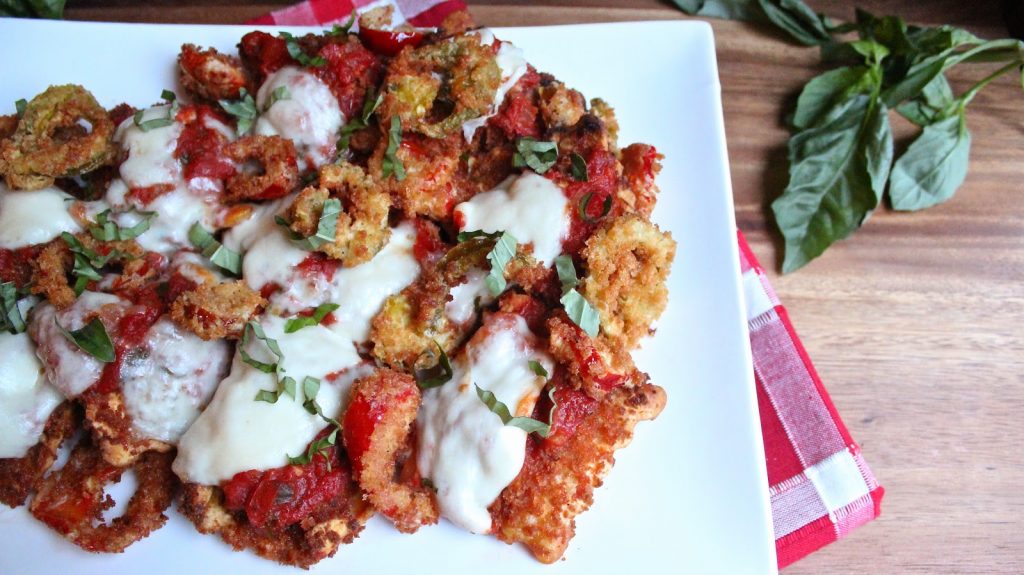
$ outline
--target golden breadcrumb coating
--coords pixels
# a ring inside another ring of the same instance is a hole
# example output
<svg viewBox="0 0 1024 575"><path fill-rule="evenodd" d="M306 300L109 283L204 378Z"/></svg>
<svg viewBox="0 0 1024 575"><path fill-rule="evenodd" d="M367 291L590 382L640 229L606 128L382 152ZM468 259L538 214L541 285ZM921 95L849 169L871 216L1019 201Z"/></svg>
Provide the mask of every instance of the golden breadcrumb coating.
<svg viewBox="0 0 1024 575"><path fill-rule="evenodd" d="M179 325L191 331L204 340L223 339L239 339L246 323L258 315L267 304L266 300L242 281L217 283L205 283L192 290L186 291L179 295L171 305L170 316Z"/></svg>
<svg viewBox="0 0 1024 575"><path fill-rule="evenodd" d="M48 419L39 442L34 446L22 458L0 458L0 502L10 507L17 507L23 504L30 493L38 489L45 475L56 460L58 450L63 442L72 436L78 428L81 418L80 410L71 402L65 401L54 410Z"/></svg>

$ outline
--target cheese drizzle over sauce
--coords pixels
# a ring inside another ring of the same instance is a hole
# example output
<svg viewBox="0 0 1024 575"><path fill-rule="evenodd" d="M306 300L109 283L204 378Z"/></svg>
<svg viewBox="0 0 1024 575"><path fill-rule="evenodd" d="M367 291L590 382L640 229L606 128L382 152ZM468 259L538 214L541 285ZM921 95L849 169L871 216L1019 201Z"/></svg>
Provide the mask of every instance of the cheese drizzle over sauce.
<svg viewBox="0 0 1024 575"><path fill-rule="evenodd" d="M62 232L78 233L82 228L71 215L69 209L73 203L73 197L54 187L31 191L11 191L0 183L0 249L12 250L32 245L45 243L60 236Z"/></svg>
<svg viewBox="0 0 1024 575"><path fill-rule="evenodd" d="M497 90L492 104L487 114L464 122L462 127L465 140L471 143L477 130L485 125L487 121L497 113L502 104L507 93L528 70L528 65L521 49L508 42L499 41L499 48L496 55L497 63L501 71L501 82ZM479 34L482 44L486 46L494 44L495 39L493 33L487 28L477 31L469 32Z"/></svg>
<svg viewBox="0 0 1024 575"><path fill-rule="evenodd" d="M545 378L536 375L529 367L529 361L536 360L550 373L555 368L552 359L538 348L537 341L522 317L510 314L493 314L470 340L462 353L452 361L453 378L442 386L424 391L421 407L416 422L418 433L417 465L422 477L429 478L437 489L437 498L442 515L458 525L474 533L490 533L493 522L487 508L519 473L525 460L526 432L516 427L505 425L478 397L474 384L491 392L516 415L529 416L545 383Z"/></svg>
<svg viewBox="0 0 1024 575"><path fill-rule="evenodd" d="M255 125L255 133L261 135L278 135L293 141L300 160L304 161L307 168L319 167L333 158L338 133L345 120L338 103L328 86L315 75L292 66L286 66L270 75L257 92L256 105L262 113ZM268 109L273 92L281 86L287 89L289 97L278 100Z"/></svg>

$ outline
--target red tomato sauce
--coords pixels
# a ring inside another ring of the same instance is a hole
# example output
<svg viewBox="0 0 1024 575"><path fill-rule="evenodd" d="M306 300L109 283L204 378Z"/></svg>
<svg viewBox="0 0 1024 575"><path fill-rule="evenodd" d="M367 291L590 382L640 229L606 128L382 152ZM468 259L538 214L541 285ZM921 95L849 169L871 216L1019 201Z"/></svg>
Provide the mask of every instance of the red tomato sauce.
<svg viewBox="0 0 1024 575"><path fill-rule="evenodd" d="M142 305L132 307L120 320L111 338L115 349L115 361L105 365L102 375L94 386L95 391L106 393L116 390L120 384L120 374L123 363L127 355L141 346L149 329L163 313L162 307Z"/></svg>
<svg viewBox="0 0 1024 575"><path fill-rule="evenodd" d="M308 68L328 86L335 97L344 116L349 119L356 117L360 114L368 90L377 83L383 72L383 65L379 58L358 43L354 42L329 43L320 49L319 56L327 62L322 66Z"/></svg>
<svg viewBox="0 0 1024 575"><path fill-rule="evenodd" d="M186 180L203 177L218 180L227 179L236 172L232 162L221 152L226 139L220 132L207 126L204 120L209 117L220 121L224 120L210 108L203 105L183 106L176 119L183 123L184 127L178 139L174 157L182 161Z"/></svg>
<svg viewBox="0 0 1024 575"><path fill-rule="evenodd" d="M322 278L329 282L333 281L334 275L340 267L341 262L318 252L313 252L302 261L296 267L302 275L308 278Z"/></svg>
<svg viewBox="0 0 1024 575"><path fill-rule="evenodd" d="M535 88L539 85L540 76L531 66L506 96L504 103L499 112L488 121L503 131L509 139L527 136L537 138L541 136L541 125L539 117L539 109L535 102Z"/></svg>
<svg viewBox="0 0 1024 575"><path fill-rule="evenodd" d="M28 285L31 281L32 270L31 263L38 255L41 250L41 246L30 246L14 250L0 249L0 282L12 282L19 288Z"/></svg>
<svg viewBox="0 0 1024 575"><path fill-rule="evenodd" d="M257 77L257 83L261 83L266 76L285 66L299 64L289 55L286 42L282 39L261 31L254 31L244 35L239 44L239 52L244 63Z"/></svg>
<svg viewBox="0 0 1024 575"><path fill-rule="evenodd" d="M588 167L588 181L576 181L569 178L563 178L563 188L570 203L571 219L569 232L563 243L563 252L575 255L583 248L586 240L603 221L620 213L622 208L616 194L619 182L616 159L610 151L595 150L585 159ZM582 203L589 193L591 195L586 207L587 220L581 217ZM609 212L602 217L604 206L608 198L612 198Z"/></svg>
<svg viewBox="0 0 1024 575"><path fill-rule="evenodd" d="M174 185L170 184L158 184L150 186L130 189L126 196L127 198L144 207L147 206L161 196L174 190Z"/></svg>

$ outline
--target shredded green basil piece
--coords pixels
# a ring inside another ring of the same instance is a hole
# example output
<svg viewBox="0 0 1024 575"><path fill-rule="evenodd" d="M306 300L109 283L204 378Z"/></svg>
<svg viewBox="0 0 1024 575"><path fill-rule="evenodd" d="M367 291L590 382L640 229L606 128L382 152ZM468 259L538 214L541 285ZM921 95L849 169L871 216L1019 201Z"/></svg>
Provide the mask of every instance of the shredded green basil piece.
<svg viewBox="0 0 1024 575"><path fill-rule="evenodd" d="M324 203L318 223L317 231L313 236L305 237L288 230L292 243L308 251L313 251L326 244L333 243L336 237L337 222L342 208L341 201L336 198L330 198ZM288 223L278 215L275 220L278 224L288 228Z"/></svg>
<svg viewBox="0 0 1024 575"><path fill-rule="evenodd" d="M151 212L141 211L135 212L144 218L136 224L128 228L121 228L114 222L109 219L110 210L108 209L98 214L96 218L96 225L89 226L88 230L95 239L108 242L113 241L122 241L134 239L146 231L150 228L152 219L157 216L157 212Z"/></svg>
<svg viewBox="0 0 1024 575"><path fill-rule="evenodd" d="M339 429L336 426L329 435L311 442L305 453L294 457L288 455L289 463L293 465L306 465L313 461L314 457L317 455L323 456L330 471L331 463L327 455L330 448L336 444Z"/></svg>
<svg viewBox="0 0 1024 575"><path fill-rule="evenodd" d="M249 133L258 115L257 107L252 95L243 88L240 92L240 99L236 101L222 100L218 101L222 109L232 116L236 118L236 131L239 137ZM275 100L272 93L272 99L271 106Z"/></svg>
<svg viewBox="0 0 1024 575"><path fill-rule="evenodd" d="M429 389L438 387L451 380L453 376L453 371L448 356L438 342L434 340L433 344L437 347L438 355L438 361L434 366L428 369L421 370L417 370L415 374L418 386L422 389Z"/></svg>
<svg viewBox="0 0 1024 575"><path fill-rule="evenodd" d="M277 402L279 397L279 392L276 391L260 390L255 397L255 401L260 401L269 403L273 404Z"/></svg>
<svg viewBox="0 0 1024 575"><path fill-rule="evenodd" d="M515 256L518 243L515 237L511 234L507 232L501 232L501 234L495 242L494 248L487 254L487 260L491 263L491 267L490 271L486 277L485 281L492 295L497 296L501 294L507 286L504 272L507 265Z"/></svg>
<svg viewBox="0 0 1024 575"><path fill-rule="evenodd" d="M19 118L23 117L27 106L27 101L24 99L20 99L15 102L16 113Z"/></svg>
<svg viewBox="0 0 1024 575"><path fill-rule="evenodd" d="M612 199L611 195L606 196L603 203L601 213L596 217L591 217L588 210L589 205L593 198L594 192L588 192L582 197L578 207L578 212L581 220L587 223L594 223L607 216L611 209L612 205Z"/></svg>
<svg viewBox="0 0 1024 575"><path fill-rule="evenodd" d="M337 144L338 156L337 160L340 162L343 158L342 152L348 150L350 144L351 136L356 132L365 128L369 125L370 119L381 103L383 99L383 93L374 95L372 88L367 93L361 115L348 121L341 129Z"/></svg>
<svg viewBox="0 0 1024 575"><path fill-rule="evenodd" d="M79 348L103 363L112 363L116 357L113 345L103 323L95 317L79 330L69 331L65 328L54 317L54 322L62 334Z"/></svg>
<svg viewBox="0 0 1024 575"><path fill-rule="evenodd" d="M585 159L580 154L573 152L570 157L571 163L571 175L574 180L584 182L589 181L589 177L588 166Z"/></svg>
<svg viewBox="0 0 1024 575"><path fill-rule="evenodd" d="M563 295L569 290L575 287L579 283L572 257L567 254L562 254L555 258L554 262L561 285Z"/></svg>
<svg viewBox="0 0 1024 575"><path fill-rule="evenodd" d="M545 367L539 362L535 360L529 360L528 364L531 370L537 375L543 377L548 377L548 373Z"/></svg>
<svg viewBox="0 0 1024 575"><path fill-rule="evenodd" d="M397 152L401 142L402 134L401 119L396 115L390 119L390 127L388 133L388 143L382 163L382 174L385 179L393 174L397 181L401 181L405 178L406 174L402 161L397 156Z"/></svg>
<svg viewBox="0 0 1024 575"><path fill-rule="evenodd" d="M541 141L528 137L517 138L515 144L516 150L513 155L513 166L519 168L527 166L539 174L543 174L547 171L556 163L558 156L558 148L556 142L546 141Z"/></svg>
<svg viewBox="0 0 1024 575"><path fill-rule="evenodd" d="M344 36L348 34L356 21L357 11L353 9L347 20L342 25L334 24L331 30L324 32L328 35L335 36Z"/></svg>
<svg viewBox="0 0 1024 575"><path fill-rule="evenodd" d="M535 419L527 417L513 417L510 412L507 406L498 400L492 392L485 390L474 384L476 391L478 397L490 411L498 416L504 425L517 427L529 433L536 433L545 439L549 436L551 429L550 423L544 423Z"/></svg>
<svg viewBox="0 0 1024 575"><path fill-rule="evenodd" d="M262 326L257 321L248 321L243 330L243 336L238 348L240 356L245 363L264 373L279 373L283 371L282 365L284 356L276 340L267 336ZM266 347L278 360L273 363L269 363L263 362L252 357L247 351L247 347L253 336L264 343Z"/></svg>
<svg viewBox="0 0 1024 575"><path fill-rule="evenodd" d="M599 329L599 314L581 294L574 289L570 289L564 294L560 300L569 318L592 337L596 337Z"/></svg>
<svg viewBox="0 0 1024 575"><path fill-rule="evenodd" d="M496 239L501 236L502 232L485 232L481 230L476 230L472 231L465 231L457 234L457 241L460 243L473 239L479 238Z"/></svg>
<svg viewBox="0 0 1024 575"><path fill-rule="evenodd" d="M0 331L6 331L12 334L16 334L25 332L27 327L18 305L18 290L13 282L2 282L0 286L0 315Z"/></svg>
<svg viewBox="0 0 1024 575"><path fill-rule="evenodd" d="M298 40L291 33L285 32L280 32L278 36L286 41L286 48L290 56L304 66L311 67L319 67L326 65L326 60L320 56L311 57L304 52Z"/></svg>
<svg viewBox="0 0 1024 575"><path fill-rule="evenodd" d="M203 256L210 260L213 264L235 276L240 276L242 269L242 255L224 246L208 231L197 221L191 227L188 234L189 240L196 248L200 250Z"/></svg>
<svg viewBox="0 0 1024 575"><path fill-rule="evenodd" d="M144 120L146 110L140 110L135 113L133 117L134 124L145 133L154 129L172 125L175 121L179 108L179 104L174 93L166 89L161 92L161 97L170 104L167 116L148 120Z"/></svg>
<svg viewBox="0 0 1024 575"><path fill-rule="evenodd" d="M269 101L265 107L264 113L272 107L279 101L292 99L290 93L287 87L282 85L275 88L272 92Z"/></svg>
<svg viewBox="0 0 1024 575"><path fill-rule="evenodd" d="M32 18L55 19L62 19L65 5L65 0L0 0L0 17Z"/></svg>
<svg viewBox="0 0 1024 575"><path fill-rule="evenodd" d="M329 303L325 303L316 307L312 314L308 316L301 316L286 320L284 332L289 334L300 330L304 328L319 325L328 314L340 308L339 304Z"/></svg>
<svg viewBox="0 0 1024 575"><path fill-rule="evenodd" d="M77 297L83 292L89 281L98 281L103 279L98 270L104 267L113 259L135 259L131 255L119 250L111 250L108 254L102 255L84 246L78 238L67 232L62 232L61 238L69 247L74 259L74 266L72 272L77 278L74 288Z"/></svg>

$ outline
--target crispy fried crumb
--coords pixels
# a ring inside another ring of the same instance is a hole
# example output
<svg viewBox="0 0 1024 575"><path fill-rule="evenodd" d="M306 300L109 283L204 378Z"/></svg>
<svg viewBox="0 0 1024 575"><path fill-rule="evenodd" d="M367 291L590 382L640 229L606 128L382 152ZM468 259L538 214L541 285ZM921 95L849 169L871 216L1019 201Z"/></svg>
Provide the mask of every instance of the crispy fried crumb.
<svg viewBox="0 0 1024 575"><path fill-rule="evenodd" d="M236 339L240 337L245 324L256 316L268 304L265 299L241 281L218 283L205 283L192 290L184 292L172 303L170 313L173 320L179 325L191 331L204 340L225 338Z"/></svg>
<svg viewBox="0 0 1024 575"><path fill-rule="evenodd" d="M81 414L74 404L66 401L57 407L47 421L40 441L21 458L0 458L0 502L11 507L17 507L23 504L30 493L38 489L46 473L57 459L57 452L63 442L72 436L79 426Z"/></svg>

